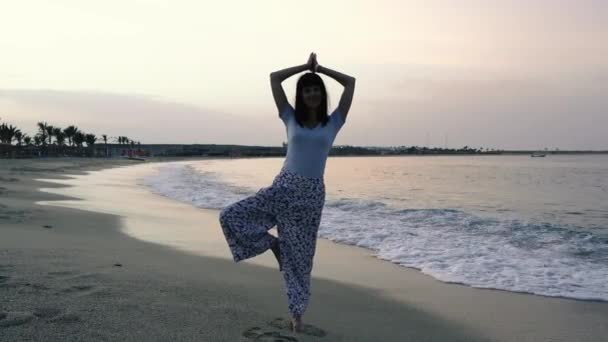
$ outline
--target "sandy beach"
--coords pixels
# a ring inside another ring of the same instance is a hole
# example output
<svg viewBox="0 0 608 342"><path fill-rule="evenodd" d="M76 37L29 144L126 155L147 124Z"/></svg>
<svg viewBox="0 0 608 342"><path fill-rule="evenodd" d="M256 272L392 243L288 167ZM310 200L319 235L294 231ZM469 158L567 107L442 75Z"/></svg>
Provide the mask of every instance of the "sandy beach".
<svg viewBox="0 0 608 342"><path fill-rule="evenodd" d="M417 271L376 259L368 250L319 239L313 274L311 303L304 319L308 325L305 333L293 334L286 329L287 305L282 276L270 252L239 264L232 262L219 225L217 211L200 209L154 194L137 182L139 178L154 171L157 163L171 161L151 158L148 162L68 158L39 160L0 160L0 341L606 341L608 334L608 303L555 298L442 283Z"/></svg>

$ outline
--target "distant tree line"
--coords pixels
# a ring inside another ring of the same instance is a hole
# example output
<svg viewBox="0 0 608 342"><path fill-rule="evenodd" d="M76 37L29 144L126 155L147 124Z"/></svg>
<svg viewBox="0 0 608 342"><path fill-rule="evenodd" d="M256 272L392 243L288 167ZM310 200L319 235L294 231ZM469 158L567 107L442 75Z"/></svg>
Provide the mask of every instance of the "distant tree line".
<svg viewBox="0 0 608 342"><path fill-rule="evenodd" d="M108 135L103 134L99 137L94 134L85 132L73 125L63 128L51 125L46 122L37 122L37 133L32 137L24 133L17 127L2 121L0 117L0 157L21 157L44 156L96 156L94 148L101 140L106 147L105 152L100 156L107 156ZM124 136L115 137L118 144L134 147L136 145L141 146L141 143Z"/></svg>
<svg viewBox="0 0 608 342"><path fill-rule="evenodd" d="M141 143L125 136L109 137L105 134L101 135L101 139L94 134L84 132L74 125L63 128L53 126L45 122L37 122L37 133L32 137L22 133L17 127L0 121L0 157L22 158L27 157L68 156L99 156L108 157L108 138L114 138L116 143L129 149L129 156L133 153L139 156L155 155L160 156L215 156L238 157L276 157L285 156L287 149L287 143L283 142L281 146L258 146L207 144L151 144L143 145L144 151ZM394 155L487 155L510 154L527 154L535 151L517 150L513 151L485 148L475 148L467 146L460 148L448 148L409 146L370 147L343 145L334 145L328 155L353 156ZM608 151L561 151L557 149L546 153L555 154L596 153L608 153ZM103 141L105 148L96 148L98 141Z"/></svg>
<svg viewBox="0 0 608 342"><path fill-rule="evenodd" d="M281 147L269 146L224 145L218 144L163 145L162 149L158 148L156 155L169 156L215 156L238 157L274 157L285 156L287 149L287 143L283 142ZM473 149L466 146L460 149L431 148L414 146L410 147L405 146L393 147L367 147L343 145L338 145L331 148L329 155L358 156L383 155L432 155L455 154L501 154L502 150L486 149ZM146 145L146 147L152 147L157 145Z"/></svg>
<svg viewBox="0 0 608 342"><path fill-rule="evenodd" d="M474 148L467 146L460 148L450 148L410 146L397 146L395 147L379 147L374 149L382 154L398 154L396 155L406 154L410 155L412 154L416 155L439 154L502 154L502 150L479 147L481 148Z"/></svg>

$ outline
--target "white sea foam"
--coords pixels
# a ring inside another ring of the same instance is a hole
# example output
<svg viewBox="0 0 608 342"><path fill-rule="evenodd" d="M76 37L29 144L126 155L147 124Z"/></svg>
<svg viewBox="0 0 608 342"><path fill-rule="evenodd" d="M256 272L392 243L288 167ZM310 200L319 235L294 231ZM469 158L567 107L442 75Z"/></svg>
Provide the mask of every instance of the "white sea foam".
<svg viewBox="0 0 608 342"><path fill-rule="evenodd" d="M415 268L441 281L460 283L481 288L490 288L552 296L608 301L608 242L597 237L591 233L578 231L573 227L558 227L548 224L481 217L464 211L447 209L412 209L394 208L378 200L346 198L332 199L328 195L318 236L340 243L368 248L379 258L404 266ZM159 173L144 180L144 184L159 194L203 208L220 209L229 204L254 193L257 189L223 183L216 174L198 171L186 164L177 163L160 166Z"/></svg>

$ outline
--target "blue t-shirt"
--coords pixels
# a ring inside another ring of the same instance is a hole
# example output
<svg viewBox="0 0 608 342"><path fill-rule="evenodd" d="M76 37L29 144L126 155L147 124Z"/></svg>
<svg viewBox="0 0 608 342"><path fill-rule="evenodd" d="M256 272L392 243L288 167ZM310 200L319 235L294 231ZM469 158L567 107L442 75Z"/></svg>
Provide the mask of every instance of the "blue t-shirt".
<svg viewBox="0 0 608 342"><path fill-rule="evenodd" d="M320 123L314 128L301 127L296 121L294 108L288 103L284 110L280 113L280 117L285 124L288 141L287 154L284 163L287 169L303 176L317 178L322 178L324 174L326 160L335 138L338 132L344 123L344 118L341 112L336 108L330 116L326 126Z"/></svg>

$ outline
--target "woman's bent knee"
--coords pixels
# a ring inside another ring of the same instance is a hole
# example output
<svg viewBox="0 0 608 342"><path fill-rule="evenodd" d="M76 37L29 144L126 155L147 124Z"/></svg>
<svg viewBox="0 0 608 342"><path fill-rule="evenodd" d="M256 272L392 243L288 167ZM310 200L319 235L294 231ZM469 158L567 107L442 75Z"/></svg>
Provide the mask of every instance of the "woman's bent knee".
<svg viewBox="0 0 608 342"><path fill-rule="evenodd" d="M232 205L230 205L225 207L220 211L219 218L220 224L223 226L227 223L229 219L230 213L232 210Z"/></svg>

